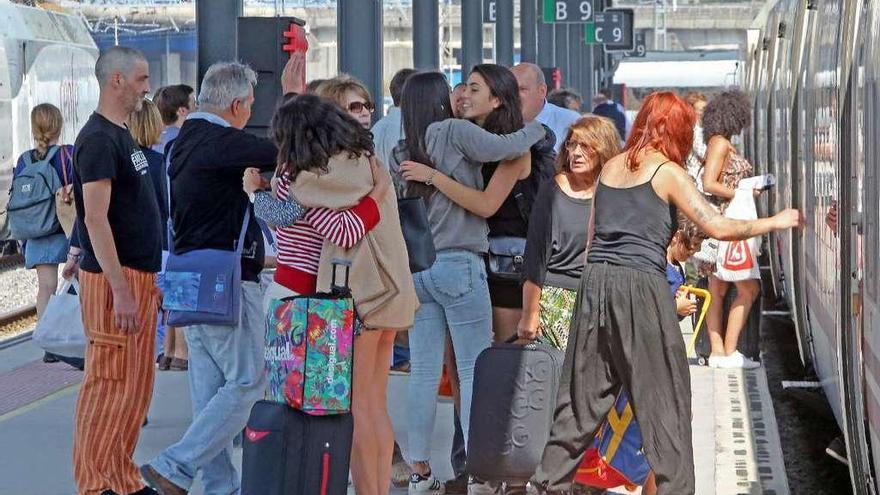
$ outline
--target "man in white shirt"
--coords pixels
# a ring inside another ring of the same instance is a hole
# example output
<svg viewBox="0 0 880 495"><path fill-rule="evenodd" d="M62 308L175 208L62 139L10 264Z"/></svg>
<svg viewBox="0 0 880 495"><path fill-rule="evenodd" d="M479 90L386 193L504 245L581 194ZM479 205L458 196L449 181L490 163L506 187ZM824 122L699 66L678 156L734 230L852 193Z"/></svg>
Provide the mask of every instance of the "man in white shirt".
<svg viewBox="0 0 880 495"><path fill-rule="evenodd" d="M546 101L548 87L543 72L537 65L529 63L520 63L511 69L518 82L524 119L527 123L535 119L552 130L556 138L554 149L558 153L566 136L569 127L580 118L580 114L574 111L556 106Z"/></svg>
<svg viewBox="0 0 880 495"><path fill-rule="evenodd" d="M389 88L393 103L385 117L376 122L371 130L373 134L376 158L387 168L394 149L403 137L401 111L399 107L401 95L404 84L409 77L417 71L413 69L406 68L400 70L393 76Z"/></svg>

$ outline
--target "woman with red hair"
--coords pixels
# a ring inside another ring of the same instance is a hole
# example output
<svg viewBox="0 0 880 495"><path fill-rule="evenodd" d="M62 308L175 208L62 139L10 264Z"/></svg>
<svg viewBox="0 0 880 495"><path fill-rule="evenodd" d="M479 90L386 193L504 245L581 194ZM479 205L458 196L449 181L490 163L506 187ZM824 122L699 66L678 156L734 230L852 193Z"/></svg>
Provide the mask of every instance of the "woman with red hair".
<svg viewBox="0 0 880 495"><path fill-rule="evenodd" d="M622 387L627 391L644 439L644 454L656 476L658 495L691 495L695 492L691 430L691 389L685 349L665 274L667 245L676 229L676 211L680 211L715 239L746 239L775 230L800 226L801 216L797 210L786 210L770 218L747 221L724 218L707 202L685 170L685 162L691 148L695 113L687 103L671 92L655 92L645 100L623 152L609 160L603 168L594 195L587 260L580 283L550 437L531 487L541 493L570 493L573 476L601 421L606 417Z"/></svg>

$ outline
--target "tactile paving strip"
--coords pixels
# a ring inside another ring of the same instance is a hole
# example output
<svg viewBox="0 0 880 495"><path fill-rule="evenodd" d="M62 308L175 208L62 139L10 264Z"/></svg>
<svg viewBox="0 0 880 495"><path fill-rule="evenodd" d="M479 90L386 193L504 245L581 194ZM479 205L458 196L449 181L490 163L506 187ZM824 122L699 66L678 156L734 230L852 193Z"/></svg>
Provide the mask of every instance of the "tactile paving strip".
<svg viewBox="0 0 880 495"><path fill-rule="evenodd" d="M0 416L16 410L81 381L84 373L64 363L44 363L40 360L37 360L5 373L0 374Z"/></svg>

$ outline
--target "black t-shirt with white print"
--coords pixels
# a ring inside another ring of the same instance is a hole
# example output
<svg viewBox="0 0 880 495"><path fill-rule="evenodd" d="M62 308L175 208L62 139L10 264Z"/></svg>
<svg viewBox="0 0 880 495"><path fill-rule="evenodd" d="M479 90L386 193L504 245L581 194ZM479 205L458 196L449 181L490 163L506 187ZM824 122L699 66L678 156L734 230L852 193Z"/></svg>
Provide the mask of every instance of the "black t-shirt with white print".
<svg viewBox="0 0 880 495"><path fill-rule="evenodd" d="M119 260L122 266L141 271L155 273L161 270L161 241L162 229L159 210L147 160L127 128L119 126L97 113L93 113L76 138L74 160L74 187L77 215L80 219L85 219L82 184L107 179L111 180L112 185L109 209L107 215ZM87 226L81 221L79 235L83 256L80 268L89 272L98 273L103 272L95 256Z"/></svg>

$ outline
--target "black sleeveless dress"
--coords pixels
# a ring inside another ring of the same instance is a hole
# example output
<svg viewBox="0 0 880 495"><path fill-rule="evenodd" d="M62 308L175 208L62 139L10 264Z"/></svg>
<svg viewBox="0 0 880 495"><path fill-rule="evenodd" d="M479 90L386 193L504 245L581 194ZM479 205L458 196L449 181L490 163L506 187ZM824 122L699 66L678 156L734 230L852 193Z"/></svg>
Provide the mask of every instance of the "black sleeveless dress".
<svg viewBox="0 0 880 495"><path fill-rule="evenodd" d="M676 209L658 197L652 185L656 170L648 182L629 188L614 188L599 182L595 195L595 232L581 281L572 323L553 424L542 462L532 481L550 493L561 493L571 489L572 480L595 431L613 405L621 385L627 390L644 439L644 452L655 473L660 495L693 495L695 488L691 431L691 387L685 347L680 331L674 303L665 275L667 246L676 229Z"/></svg>

